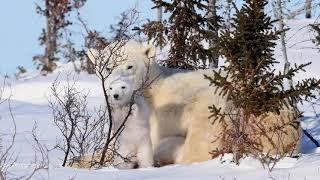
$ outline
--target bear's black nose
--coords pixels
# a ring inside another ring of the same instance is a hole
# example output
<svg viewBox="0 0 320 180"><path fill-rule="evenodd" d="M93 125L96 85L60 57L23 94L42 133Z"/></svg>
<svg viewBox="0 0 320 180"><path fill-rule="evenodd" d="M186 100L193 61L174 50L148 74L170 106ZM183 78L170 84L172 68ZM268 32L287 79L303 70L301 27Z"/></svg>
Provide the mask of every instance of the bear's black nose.
<svg viewBox="0 0 320 180"><path fill-rule="evenodd" d="M114 94L113 98L114 97L116 99L120 98L119 97L119 95L118 94Z"/></svg>

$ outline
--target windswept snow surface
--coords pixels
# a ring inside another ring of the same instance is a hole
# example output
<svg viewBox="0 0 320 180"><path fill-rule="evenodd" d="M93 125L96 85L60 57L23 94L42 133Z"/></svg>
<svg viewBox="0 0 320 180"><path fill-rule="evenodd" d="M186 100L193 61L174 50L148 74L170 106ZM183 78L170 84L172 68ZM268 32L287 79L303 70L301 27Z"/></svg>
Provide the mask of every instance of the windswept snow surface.
<svg viewBox="0 0 320 180"><path fill-rule="evenodd" d="M10 85L3 92L3 98L11 97L10 104L7 102L0 104L0 131L3 138L0 145L5 146L9 145L10 136L14 129L12 118L9 109L10 105L16 124L17 137L12 152L18 157L17 161L10 170L9 178L22 177L26 177L31 173L34 168L34 152L31 131L36 121L38 129L37 133L41 143L45 144L49 149L54 147L57 142L63 140L58 130L54 125L51 111L48 105L48 99L50 99L50 88L53 82L58 79L61 85L66 85L68 74L71 80L77 80L76 86L84 92L89 92L89 103L91 107L97 107L103 103L102 93L98 79L93 75L71 73L73 68L72 64L61 65L58 70L54 73L46 77L40 76L38 72L30 72L24 75L20 80L8 79L6 83ZM134 180L149 179L169 179L173 180L178 179L210 180L214 179L221 180L253 180L260 179L293 180L320 180L320 148L315 148L308 138L304 137L301 146L301 150L303 154L299 159L290 158L286 158L280 161L271 173L267 170L262 168L259 162L251 158L243 159L239 167L229 162L231 157L226 155L223 161L216 159L205 162L186 165L173 165L160 168L153 168L130 170L119 170L112 168L107 168L96 170L65 168L61 167L62 160L62 152L55 150L51 151L49 155L50 159L50 166L48 171L44 170L37 173L31 179L51 179L64 180L71 179L88 180L92 179L96 180L103 179L113 180L120 179ZM306 25L313 23L313 20L288 21L290 29L287 36L288 40L288 51L289 59L292 64L297 63L305 63L311 61L313 64L307 68L307 72L301 74L294 80L297 81L307 77L313 77L320 78L320 54L311 41L313 34ZM315 112L319 113L319 106L315 106L315 111L309 102L298 107L304 111L306 116L302 120L302 126L318 140L320 141L320 119ZM278 61L282 61L280 46L276 46L275 56ZM280 64L277 68L282 69L283 64ZM1 83L4 77L0 77Z"/></svg>

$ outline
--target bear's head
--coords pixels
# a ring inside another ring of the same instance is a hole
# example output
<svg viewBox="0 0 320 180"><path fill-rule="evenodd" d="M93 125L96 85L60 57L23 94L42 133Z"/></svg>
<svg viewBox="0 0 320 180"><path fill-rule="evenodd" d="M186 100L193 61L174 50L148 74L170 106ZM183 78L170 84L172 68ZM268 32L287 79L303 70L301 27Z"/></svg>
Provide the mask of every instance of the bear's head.
<svg viewBox="0 0 320 180"><path fill-rule="evenodd" d="M115 106L123 106L129 104L132 99L134 92L133 86L131 82L127 80L121 79L118 79L114 80L109 83L107 83L106 87L108 88L107 91L108 98L110 103Z"/></svg>
<svg viewBox="0 0 320 180"><path fill-rule="evenodd" d="M148 73L152 73L154 66L157 66L152 58L155 56L155 48L150 45L143 45L135 41L129 41L124 44L112 43L100 51L93 49L88 50L87 54L90 60L97 66L101 66L105 64L104 68L110 72L109 78L124 77L129 77L135 85L134 90L140 87L142 83L148 79Z"/></svg>

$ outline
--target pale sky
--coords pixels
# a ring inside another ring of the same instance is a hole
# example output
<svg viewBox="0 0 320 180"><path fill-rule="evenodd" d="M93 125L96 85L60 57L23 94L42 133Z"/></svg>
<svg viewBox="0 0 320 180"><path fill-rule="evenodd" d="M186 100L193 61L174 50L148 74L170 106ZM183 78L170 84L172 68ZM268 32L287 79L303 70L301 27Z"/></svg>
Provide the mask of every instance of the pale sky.
<svg viewBox="0 0 320 180"><path fill-rule="evenodd" d="M44 18L37 14L35 10L35 3L41 3L42 0L2 0L0 8L0 51L1 55L0 60L0 74L12 74L16 72L16 66L21 65L27 68L34 68L36 67L32 61L33 56L42 52L41 48L39 45L38 38L44 25ZM88 0L85 6L81 10L82 17L87 21L89 27L107 33L110 25L116 23L120 13L130 8L136 7L141 13L141 18L153 18L155 13L151 8L153 5L150 0ZM75 34L81 35L80 34L80 26L75 25L74 30L79 32Z"/></svg>

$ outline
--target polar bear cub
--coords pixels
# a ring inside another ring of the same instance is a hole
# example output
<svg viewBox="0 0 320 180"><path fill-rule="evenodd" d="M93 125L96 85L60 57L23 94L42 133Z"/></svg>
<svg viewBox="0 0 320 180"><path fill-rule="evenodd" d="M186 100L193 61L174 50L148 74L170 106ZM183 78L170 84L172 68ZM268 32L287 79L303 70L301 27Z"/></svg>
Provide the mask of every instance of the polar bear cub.
<svg viewBox="0 0 320 180"><path fill-rule="evenodd" d="M125 123L125 127L118 139L119 141L118 153L119 153L121 157L116 158L116 163L118 168L125 169L129 169L133 168L137 165L142 168L147 167L153 167L153 152L150 134L150 127L149 123L150 113L149 107L146 103L143 97L138 95L136 91L134 90L133 85L129 78L119 78L112 81L108 82L106 86L108 89L107 93L108 95L109 101L112 107L112 113L114 125L114 131L116 131L121 125L128 115L130 107L130 105L132 110L130 115Z"/></svg>

